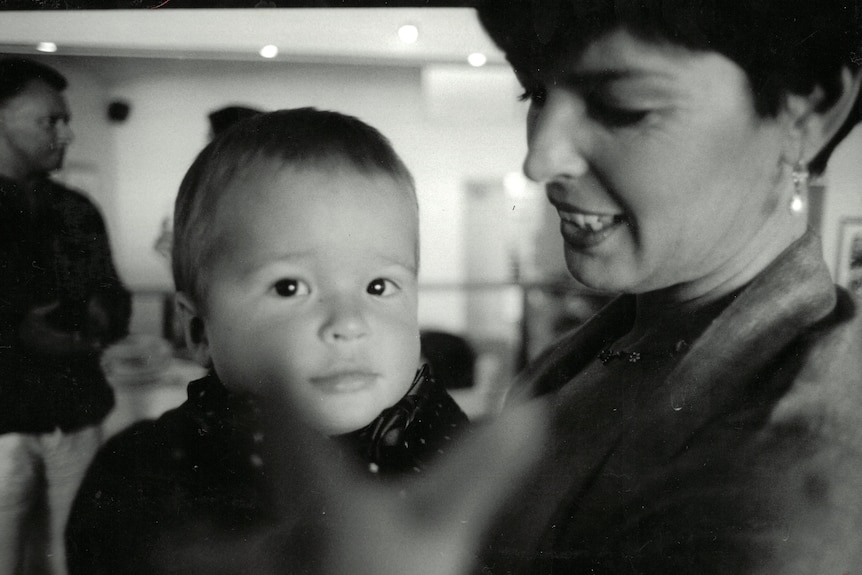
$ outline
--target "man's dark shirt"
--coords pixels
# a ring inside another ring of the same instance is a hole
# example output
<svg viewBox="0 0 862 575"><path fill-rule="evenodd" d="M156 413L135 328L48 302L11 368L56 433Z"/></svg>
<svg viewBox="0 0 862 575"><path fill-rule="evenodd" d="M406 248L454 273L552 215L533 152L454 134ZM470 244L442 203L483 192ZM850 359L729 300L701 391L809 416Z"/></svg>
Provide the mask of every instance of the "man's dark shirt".
<svg viewBox="0 0 862 575"><path fill-rule="evenodd" d="M40 433L60 429L70 431L100 422L113 406L113 395L100 369L98 351L71 359L51 358L27 349L20 340L20 327L28 313L35 308L61 302L48 316L52 328L71 334L77 331L85 334L93 328L87 314L88 303L95 297L107 316L108 325L100 327L100 337L107 343L126 335L131 309L130 293L122 286L113 264L105 226L99 211L85 196L46 179L26 189L19 183L0 177L0 433Z"/></svg>

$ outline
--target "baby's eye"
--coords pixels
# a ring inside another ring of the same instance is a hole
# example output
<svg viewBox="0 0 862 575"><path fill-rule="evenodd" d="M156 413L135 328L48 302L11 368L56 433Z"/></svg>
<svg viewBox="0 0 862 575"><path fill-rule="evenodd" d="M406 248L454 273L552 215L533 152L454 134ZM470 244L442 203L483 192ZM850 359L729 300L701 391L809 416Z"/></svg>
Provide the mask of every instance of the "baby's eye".
<svg viewBox="0 0 862 575"><path fill-rule="evenodd" d="M398 286L390 280L382 278L376 278L369 283L366 290L368 294L376 296L385 296L392 295L392 293L398 289Z"/></svg>
<svg viewBox="0 0 862 575"><path fill-rule="evenodd" d="M288 298L308 294L310 290L309 286L303 281L295 279L280 279L274 283L273 289L278 296Z"/></svg>

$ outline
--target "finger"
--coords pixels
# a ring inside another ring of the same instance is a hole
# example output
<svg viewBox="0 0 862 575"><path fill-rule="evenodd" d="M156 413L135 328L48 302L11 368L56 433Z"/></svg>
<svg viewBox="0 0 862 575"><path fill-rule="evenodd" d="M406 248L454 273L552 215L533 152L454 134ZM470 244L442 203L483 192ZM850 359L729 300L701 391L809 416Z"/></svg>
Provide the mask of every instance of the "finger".
<svg viewBox="0 0 862 575"><path fill-rule="evenodd" d="M492 520L539 460L547 433L547 406L542 402L537 401L521 405L503 414L491 424L476 431L452 451L447 458L415 487L412 510L416 521L424 522L449 538L451 542L442 544L452 555L451 559L456 573L468 572L480 539L487 531Z"/></svg>
<svg viewBox="0 0 862 575"><path fill-rule="evenodd" d="M538 459L545 436L545 406L536 403L519 407L465 440L423 478L383 487L354 482L352 490L329 496L340 499L338 512L329 521L330 546L324 550L322 574L351 573L355 575L463 575L472 571L480 540L496 513Z"/></svg>
<svg viewBox="0 0 862 575"><path fill-rule="evenodd" d="M338 500L342 493L351 492L353 482L360 479L343 460L343 454L338 451L330 440L305 424L290 402L284 397L275 394L259 403L261 417L263 421L265 458L267 475L271 478L272 500L278 515L288 524L294 518L308 515L310 506L319 505L322 500Z"/></svg>
<svg viewBox="0 0 862 575"><path fill-rule="evenodd" d="M490 424L476 430L459 444L424 478L417 485L414 497L418 509L424 516L462 514L466 517L485 517L497 501L512 490L520 478L524 476L538 460L547 431L546 422L547 407L543 402L535 401L507 410ZM442 508L437 504L444 493L452 505Z"/></svg>

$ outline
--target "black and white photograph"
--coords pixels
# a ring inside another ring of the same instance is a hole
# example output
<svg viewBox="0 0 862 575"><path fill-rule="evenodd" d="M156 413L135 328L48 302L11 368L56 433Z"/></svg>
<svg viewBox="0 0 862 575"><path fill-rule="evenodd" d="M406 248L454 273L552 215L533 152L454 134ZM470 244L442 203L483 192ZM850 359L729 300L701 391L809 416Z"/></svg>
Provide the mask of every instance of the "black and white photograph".
<svg viewBox="0 0 862 575"><path fill-rule="evenodd" d="M666 575L862 575L862 0L0 0L0 575Z"/></svg>

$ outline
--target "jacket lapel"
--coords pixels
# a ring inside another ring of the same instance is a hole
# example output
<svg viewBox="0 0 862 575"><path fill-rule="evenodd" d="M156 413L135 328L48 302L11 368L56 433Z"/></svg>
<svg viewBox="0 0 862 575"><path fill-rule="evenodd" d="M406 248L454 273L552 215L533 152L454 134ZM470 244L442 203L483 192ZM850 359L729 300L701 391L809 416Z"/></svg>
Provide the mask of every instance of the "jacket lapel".
<svg viewBox="0 0 862 575"><path fill-rule="evenodd" d="M513 500L504 517L494 523L502 527L491 543L496 560L504 562L505 567L491 565L492 570L515 569L511 572L531 571L534 559L534 551L547 536L546 531L555 513L585 487L617 444L625 425L624 394L608 393L607 387L598 382L588 382L584 385L567 385L604 347L630 329L634 316L634 297L623 296L614 300L581 327L563 337L522 373L512 387L517 392L509 397L509 403L529 400L537 396L548 405L550 433L544 444L536 447L545 454L533 472L533 476Z"/></svg>
<svg viewBox="0 0 862 575"><path fill-rule="evenodd" d="M746 396L745 388L755 382L759 374L793 342L834 309L836 300L832 279L822 260L820 245L815 233L809 232L789 248L726 308L697 340L678 366L652 396L635 427L649 432L627 434L633 441L633 450L620 450L620 455L628 457L634 452L665 460L681 450L692 435L713 417L725 411Z"/></svg>

